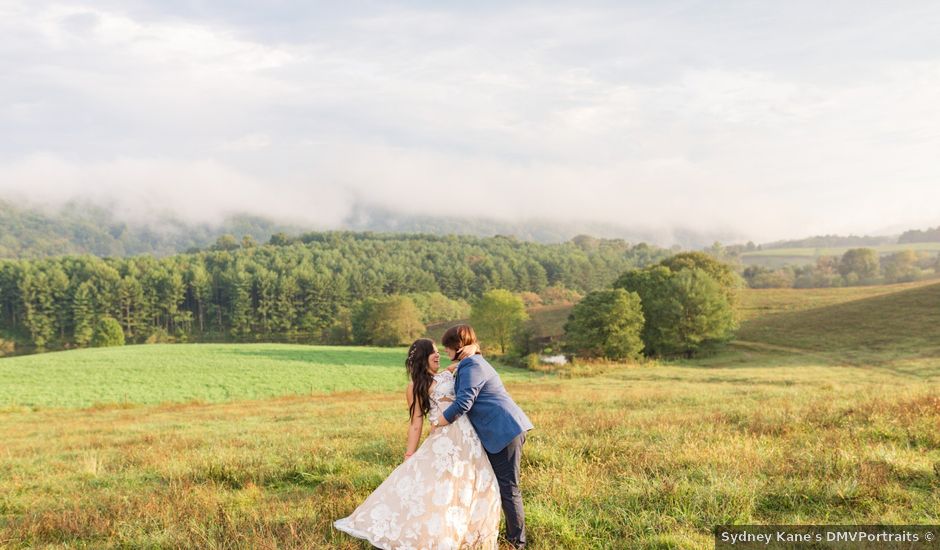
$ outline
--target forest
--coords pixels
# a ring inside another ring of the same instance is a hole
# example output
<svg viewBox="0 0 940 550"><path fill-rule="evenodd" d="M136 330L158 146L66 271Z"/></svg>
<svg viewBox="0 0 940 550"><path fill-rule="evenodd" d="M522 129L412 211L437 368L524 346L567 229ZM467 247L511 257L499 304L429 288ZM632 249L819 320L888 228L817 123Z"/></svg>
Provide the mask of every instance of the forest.
<svg viewBox="0 0 940 550"><path fill-rule="evenodd" d="M147 255L124 258L101 258L87 255L0 261L0 337L40 350L89 346L102 319L119 322L127 342L194 341L287 341L349 343L354 309L368 298L399 294L416 294L416 303L433 304L435 297L444 297L457 307L461 301L474 300L490 289L539 292L551 286L583 293L608 286L625 270L652 265L674 252L646 245L581 236L562 244L544 245L503 237L491 238L339 232L318 232L292 238L278 232L264 245L223 235L210 249L160 258ZM425 310L424 321L433 321Z"/></svg>

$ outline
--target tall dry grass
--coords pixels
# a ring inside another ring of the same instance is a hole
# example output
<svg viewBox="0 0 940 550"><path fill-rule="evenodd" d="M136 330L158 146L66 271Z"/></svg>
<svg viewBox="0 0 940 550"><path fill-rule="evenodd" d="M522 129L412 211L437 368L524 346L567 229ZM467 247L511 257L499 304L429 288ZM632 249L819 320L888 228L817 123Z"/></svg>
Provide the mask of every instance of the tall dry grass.
<svg viewBox="0 0 940 550"><path fill-rule="evenodd" d="M773 367L772 355L759 369L737 365L629 367L574 379L549 378L511 384L509 389L537 424L524 449L523 484L532 548L711 548L711 527L723 523L937 523L940 519L940 390L937 379L912 379L889 370L804 364ZM233 403L94 408L78 410L8 411L0 416L0 544L12 548L365 548L361 543L333 530L330 522L349 513L400 461L406 425L401 395L390 392L352 392L320 397L297 397Z"/></svg>

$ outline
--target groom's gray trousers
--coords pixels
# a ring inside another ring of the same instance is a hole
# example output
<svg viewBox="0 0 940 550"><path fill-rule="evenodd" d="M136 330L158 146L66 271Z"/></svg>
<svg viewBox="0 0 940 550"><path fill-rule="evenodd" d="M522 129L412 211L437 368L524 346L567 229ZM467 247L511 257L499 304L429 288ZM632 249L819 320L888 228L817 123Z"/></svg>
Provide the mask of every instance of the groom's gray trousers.
<svg viewBox="0 0 940 550"><path fill-rule="evenodd" d="M491 463L498 482L507 529L507 540L518 548L525 547L524 515L519 480L521 454L526 432L534 427L532 423L509 395L495 369L480 355L473 355L460 361L455 374L455 401L441 414L452 424L459 415L466 414L475 429Z"/></svg>
<svg viewBox="0 0 940 550"><path fill-rule="evenodd" d="M526 542L525 533L525 523L522 496L519 486L520 463L526 436L524 432L510 441L506 448L496 453L487 453L489 459L498 482L503 510L506 521L506 534L508 541L517 548L524 548Z"/></svg>

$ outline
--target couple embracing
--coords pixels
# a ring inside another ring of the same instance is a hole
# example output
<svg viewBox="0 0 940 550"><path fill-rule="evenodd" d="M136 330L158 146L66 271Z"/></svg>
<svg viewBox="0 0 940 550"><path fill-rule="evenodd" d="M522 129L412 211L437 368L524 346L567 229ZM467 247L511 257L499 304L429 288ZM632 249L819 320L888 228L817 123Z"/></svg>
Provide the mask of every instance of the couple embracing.
<svg viewBox="0 0 940 550"><path fill-rule="evenodd" d="M497 548L501 506L506 519L506 538L516 549L525 547L524 513L519 483L520 460L526 433L533 425L507 392L494 368L482 357L476 335L469 325L459 325L448 330L441 340L450 360L459 362L439 372L440 356L432 339L419 339L410 346L406 363L411 381L406 392L411 419L404 462L349 516L334 522L336 528L383 549L419 550ZM418 447L425 417L433 428L424 443Z"/></svg>

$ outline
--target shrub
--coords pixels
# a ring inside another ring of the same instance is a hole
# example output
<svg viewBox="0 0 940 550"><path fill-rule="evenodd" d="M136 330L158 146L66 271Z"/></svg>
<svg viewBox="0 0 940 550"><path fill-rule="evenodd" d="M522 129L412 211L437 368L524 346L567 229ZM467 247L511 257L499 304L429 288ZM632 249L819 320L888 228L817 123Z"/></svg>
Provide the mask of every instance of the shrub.
<svg viewBox="0 0 940 550"><path fill-rule="evenodd" d="M0 337L0 357L9 354L13 353L15 350L15 342L11 340L6 340Z"/></svg>
<svg viewBox="0 0 940 550"><path fill-rule="evenodd" d="M92 341L92 346L99 347L124 346L125 342L124 332L119 322L115 319L111 317L102 317L97 324Z"/></svg>
<svg viewBox="0 0 940 550"><path fill-rule="evenodd" d="M839 272L844 276L849 284L856 284L861 281L878 277L880 264L878 252L873 249L867 248L848 249L843 255L839 263L838 268ZM849 277L853 274L856 276L850 281Z"/></svg>
<svg viewBox="0 0 940 550"><path fill-rule="evenodd" d="M144 342L146 344L170 343L174 342L174 338L169 335L165 329L157 327L151 330Z"/></svg>

